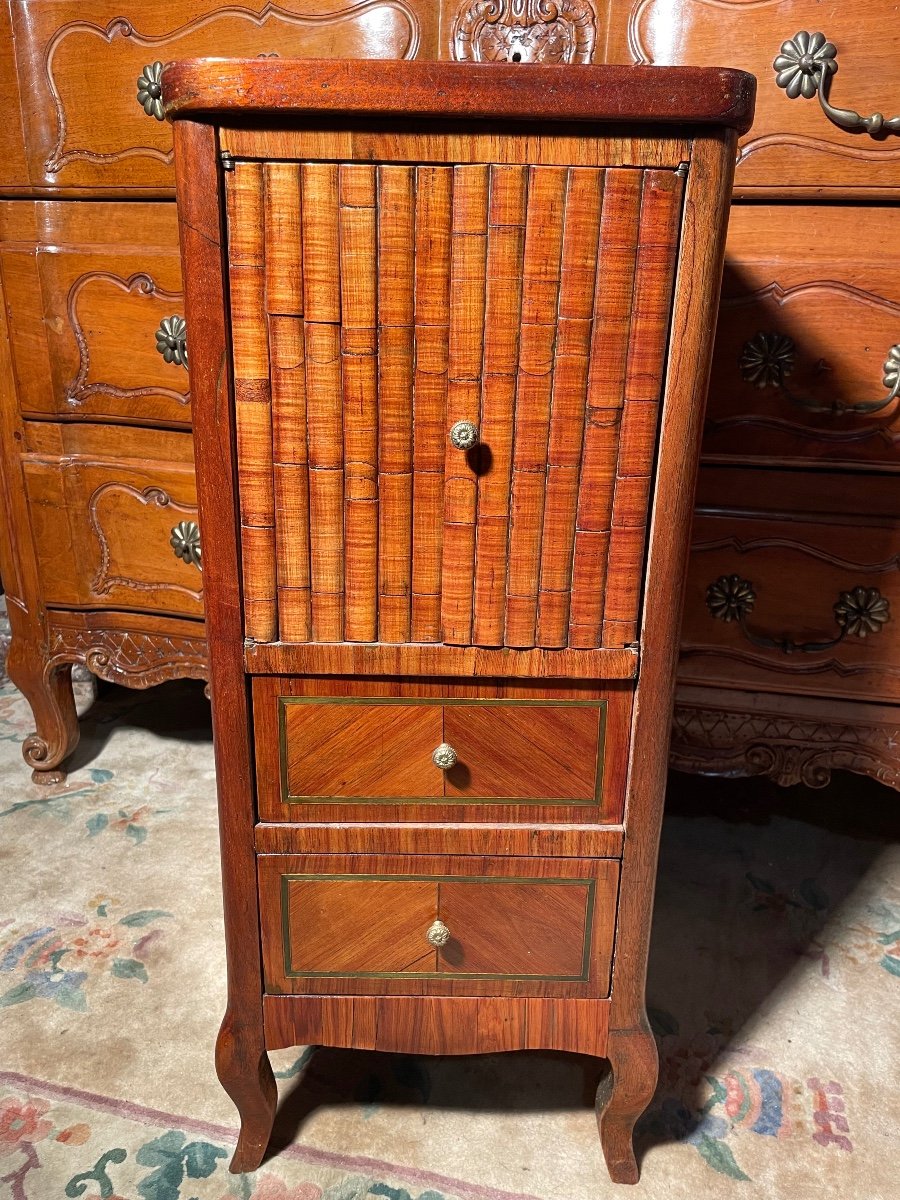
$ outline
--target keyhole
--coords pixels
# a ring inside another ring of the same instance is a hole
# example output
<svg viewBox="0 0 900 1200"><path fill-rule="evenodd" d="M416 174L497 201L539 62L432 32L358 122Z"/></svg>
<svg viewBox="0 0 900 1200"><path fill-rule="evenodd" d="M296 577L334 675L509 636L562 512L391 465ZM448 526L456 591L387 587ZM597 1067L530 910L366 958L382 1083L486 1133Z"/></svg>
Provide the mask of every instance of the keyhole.
<svg viewBox="0 0 900 1200"><path fill-rule="evenodd" d="M516 63L521 62L522 56L520 51L514 51L511 57L511 60Z"/></svg>

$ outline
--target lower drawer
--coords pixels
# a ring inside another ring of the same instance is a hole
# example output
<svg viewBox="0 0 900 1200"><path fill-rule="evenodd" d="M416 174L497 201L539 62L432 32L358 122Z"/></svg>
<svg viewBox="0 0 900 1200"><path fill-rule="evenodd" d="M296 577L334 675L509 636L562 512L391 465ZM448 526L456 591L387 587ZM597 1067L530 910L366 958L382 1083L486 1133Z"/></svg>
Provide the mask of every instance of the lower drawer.
<svg viewBox="0 0 900 1200"><path fill-rule="evenodd" d="M44 598L48 605L65 608L116 608L199 617L203 615L199 533L191 435L112 426L78 426L31 422L26 427L27 444L23 467Z"/></svg>
<svg viewBox="0 0 900 1200"><path fill-rule="evenodd" d="M265 980L268 993L606 996L609 988L619 870L618 860L412 856L262 855L258 861Z"/></svg>
<svg viewBox="0 0 900 1200"><path fill-rule="evenodd" d="M695 514L692 551L686 589L679 681L865 699L900 698L900 603L899 520L807 514L801 520L758 513L703 513Z"/></svg>

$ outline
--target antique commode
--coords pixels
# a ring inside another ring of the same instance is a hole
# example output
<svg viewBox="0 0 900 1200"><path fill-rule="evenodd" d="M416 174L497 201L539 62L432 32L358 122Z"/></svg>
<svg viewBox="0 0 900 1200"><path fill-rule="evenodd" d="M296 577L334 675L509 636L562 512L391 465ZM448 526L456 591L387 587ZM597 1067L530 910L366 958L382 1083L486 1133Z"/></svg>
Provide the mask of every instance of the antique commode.
<svg viewBox="0 0 900 1200"><path fill-rule="evenodd" d="M440 1055L551 1047L609 1058L613 1070L601 1094L600 1136L612 1178L629 1183L638 1178L630 1132L656 1086L656 1052L644 1011L644 981L688 535L736 141L752 119L753 77L719 69L200 59L169 66L162 77L166 113L175 123L177 188L185 279L223 856L230 1000L216 1049L219 1075L242 1115L233 1170L255 1169L271 1135L276 1089L266 1050L309 1043Z"/></svg>

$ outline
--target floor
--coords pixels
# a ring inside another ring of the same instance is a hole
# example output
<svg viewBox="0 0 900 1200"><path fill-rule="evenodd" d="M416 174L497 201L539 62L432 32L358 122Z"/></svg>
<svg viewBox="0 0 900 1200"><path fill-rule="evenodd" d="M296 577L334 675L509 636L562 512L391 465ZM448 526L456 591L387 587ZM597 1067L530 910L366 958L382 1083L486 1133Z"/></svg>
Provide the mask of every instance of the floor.
<svg viewBox="0 0 900 1200"><path fill-rule="evenodd" d="M586 1086L593 1073L575 1056L535 1054L439 1060L322 1049L273 1054L283 1099L276 1137L283 1149L252 1176L230 1176L226 1164L236 1134L234 1109L214 1078L211 1050L225 998L213 771L207 702L199 685L177 682L141 694L82 682L83 736L68 782L52 790L32 786L19 754L31 720L23 700L0 673L0 1200L364 1200L584 1200L628 1194L643 1198L762 1196L779 1200L897 1200L896 1137L900 1114L896 1075L900 1054L900 853L889 837L897 828L897 794L848 775L821 792L673 776L665 821L648 993L663 1062L659 1094L639 1129L643 1179L629 1194L608 1183Z"/></svg>

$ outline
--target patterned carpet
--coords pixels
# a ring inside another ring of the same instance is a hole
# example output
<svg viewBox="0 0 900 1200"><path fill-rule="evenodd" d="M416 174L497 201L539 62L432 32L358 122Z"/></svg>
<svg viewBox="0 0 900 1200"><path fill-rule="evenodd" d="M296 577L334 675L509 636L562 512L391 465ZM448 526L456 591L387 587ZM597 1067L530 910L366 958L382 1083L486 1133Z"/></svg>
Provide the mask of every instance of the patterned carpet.
<svg viewBox="0 0 900 1200"><path fill-rule="evenodd" d="M213 772L206 700L199 685L174 684L144 693L79 684L84 736L67 784L49 791L32 786L19 754L31 717L21 697L0 675L0 1200L365 1200L581 1200L626 1195L650 1198L760 1196L788 1200L890 1200L899 1196L894 1147L900 1109L895 1075L900 1056L900 855L887 836L896 823L897 796L850 776L823 792L672 778L654 926L650 994L663 1063L659 1094L640 1128L644 1179L628 1193L610 1184L603 1168L581 1060L542 1053L440 1061L336 1050L273 1054L283 1096L276 1136L287 1147L252 1176L232 1177L225 1167L236 1133L234 1111L215 1079L211 1051L225 995Z"/></svg>

